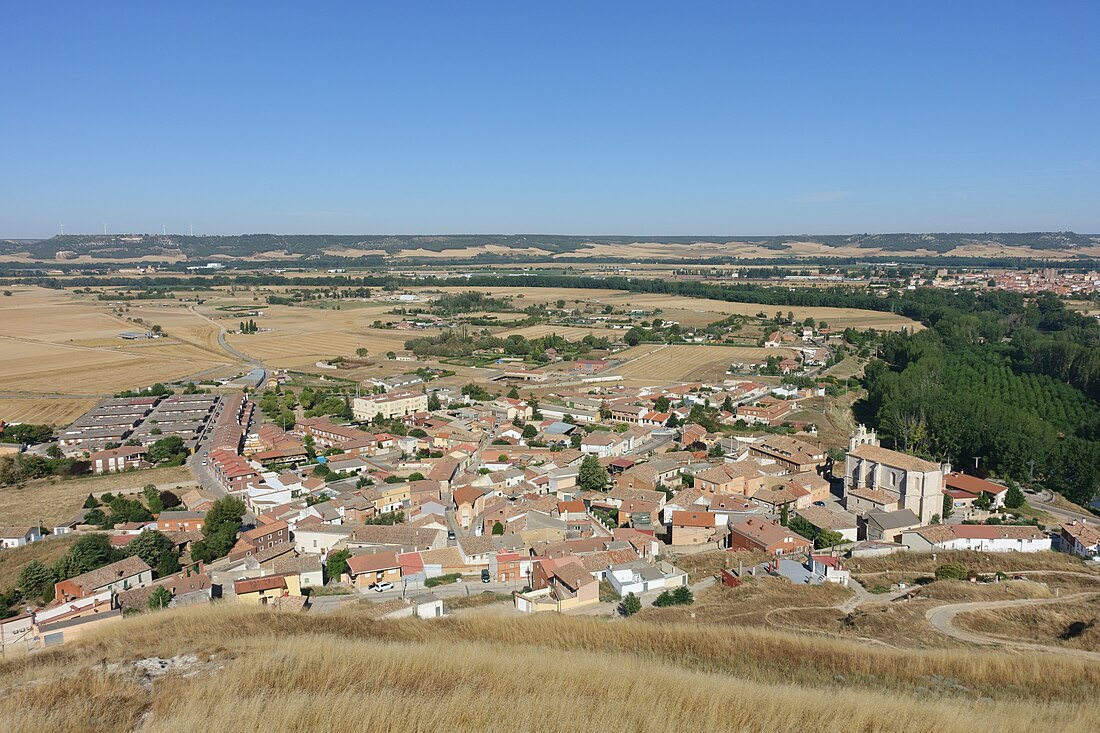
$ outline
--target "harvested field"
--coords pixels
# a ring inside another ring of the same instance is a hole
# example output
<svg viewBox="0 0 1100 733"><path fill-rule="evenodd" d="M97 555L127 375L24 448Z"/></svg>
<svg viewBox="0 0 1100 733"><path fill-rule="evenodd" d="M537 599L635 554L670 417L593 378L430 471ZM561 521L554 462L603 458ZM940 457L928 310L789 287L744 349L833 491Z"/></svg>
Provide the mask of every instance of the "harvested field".
<svg viewBox="0 0 1100 733"><path fill-rule="evenodd" d="M69 519L80 509L89 493L98 494L106 492L131 492L149 484L155 484L163 488L194 485L194 479L187 467L170 467L95 476L89 476L63 480L54 478L33 480L21 486L0 487L0 516L6 526L30 525L40 521L47 527Z"/></svg>
<svg viewBox="0 0 1100 733"><path fill-rule="evenodd" d="M513 287L471 288L440 288L447 292L464 292L472 289L484 291L495 297L514 297L519 308L534 303L551 303L561 298L569 304L578 302L612 306L621 310L641 309L650 310L662 309L661 317L677 320L671 313L703 314L698 321L687 325L699 325L722 319L732 314L755 315L762 312L772 316L777 311L792 312L799 322L811 316L818 322L825 321L832 327L876 328L882 330L897 330L903 327L920 330L923 326L915 321L892 313L845 308L821 307L817 308L774 306L657 294L639 293L617 290L566 288L535 288Z"/></svg>
<svg viewBox="0 0 1100 733"><path fill-rule="evenodd" d="M786 349L768 349L752 347L688 345L653 346L644 345L618 353L615 358L629 362L612 370L612 373L620 374L627 378L663 381L695 381L720 382L727 378L726 371L732 363L765 361L768 356L784 357L794 355L793 351Z"/></svg>
<svg viewBox="0 0 1100 733"><path fill-rule="evenodd" d="M202 370L220 366L230 361L227 355L202 342L191 342L183 332L178 339L170 334L173 326L185 330L176 310L163 306L131 309L129 317L140 317L162 326L170 336L157 340L125 341L118 338L121 332L147 329L112 313L108 303L63 291L27 287L13 290L14 295L0 303L0 391L12 396L24 396L62 394L77 397L108 394L158 381L171 381ZM203 323L197 316L183 311L183 317L197 325Z"/></svg>
<svg viewBox="0 0 1100 733"><path fill-rule="evenodd" d="M538 324L516 329L505 329L496 334L502 337L515 334L521 335L529 339L552 335L560 336L572 341L577 341L589 335L597 338L606 337L613 339L621 338L623 332L609 329L543 324Z"/></svg>
<svg viewBox="0 0 1100 733"><path fill-rule="evenodd" d="M316 361L342 355L353 355L358 348L366 348L370 354L376 356L403 349L406 340L438 331L432 330L419 331L375 329L370 326L377 319L393 320L393 317L383 318L382 313L394 304L367 307L336 310L287 306L262 306L263 316L254 318L261 331L255 334L227 334L226 339L235 348L275 368L300 368L309 372ZM204 304L202 311L229 329L237 328L238 317L212 310L211 305L224 305L227 301Z"/></svg>
<svg viewBox="0 0 1100 733"><path fill-rule="evenodd" d="M95 398L57 398L41 397L29 398L0 396L0 421L56 425L68 425L85 412L97 402Z"/></svg>

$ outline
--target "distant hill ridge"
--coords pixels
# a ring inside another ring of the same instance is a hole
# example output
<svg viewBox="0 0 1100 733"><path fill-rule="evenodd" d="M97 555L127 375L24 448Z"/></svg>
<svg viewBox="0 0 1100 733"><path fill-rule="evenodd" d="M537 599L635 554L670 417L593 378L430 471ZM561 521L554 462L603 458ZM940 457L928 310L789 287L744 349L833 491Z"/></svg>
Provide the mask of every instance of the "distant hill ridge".
<svg viewBox="0 0 1100 733"><path fill-rule="evenodd" d="M1085 235L1072 232L1034 232L1030 233L900 233L884 234L749 236L653 236L485 235L295 235L265 234L196 236L137 234L99 235L64 235L42 240L0 240L0 256L26 252L36 259L54 260L59 252L107 260L149 256L199 258L214 257L247 258L274 252L284 252L293 257L306 257L347 250L392 255L412 250L434 252L491 247L515 251L520 256L543 252L549 255L564 255L600 245L666 244L674 251L678 246L699 245L753 245L778 252L791 249L793 244L811 243L831 248L856 248L900 253L918 251L945 253L961 246L978 244L1038 250L1071 251L1080 248L1100 246L1100 235Z"/></svg>

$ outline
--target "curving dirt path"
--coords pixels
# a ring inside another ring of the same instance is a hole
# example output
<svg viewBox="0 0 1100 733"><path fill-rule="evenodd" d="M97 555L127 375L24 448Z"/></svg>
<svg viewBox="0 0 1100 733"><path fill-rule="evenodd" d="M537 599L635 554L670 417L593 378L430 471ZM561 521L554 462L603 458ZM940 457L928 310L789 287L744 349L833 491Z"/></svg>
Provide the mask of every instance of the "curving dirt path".
<svg viewBox="0 0 1100 733"><path fill-rule="evenodd" d="M938 632L960 641L981 645L997 646L1020 650L1049 652L1096 661L1100 661L1100 652L1096 652L1028 642L1019 642L981 634L956 627L953 622L958 614L963 613L1004 608L1051 604L1097 596L1096 591L1073 594L1052 599L1021 599L1015 600L970 602L944 605L928 610L925 617Z"/></svg>

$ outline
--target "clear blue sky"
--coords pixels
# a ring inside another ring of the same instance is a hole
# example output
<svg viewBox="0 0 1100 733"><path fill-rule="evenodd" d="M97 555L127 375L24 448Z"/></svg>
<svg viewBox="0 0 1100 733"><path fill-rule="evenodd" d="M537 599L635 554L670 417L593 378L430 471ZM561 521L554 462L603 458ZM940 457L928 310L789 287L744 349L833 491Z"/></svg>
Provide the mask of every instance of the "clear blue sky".
<svg viewBox="0 0 1100 733"><path fill-rule="evenodd" d="M64 223L66 232L126 231L220 233L460 233L723 234L1070 230L1100 233L1100 2L714 2L511 2L206 3L202 2L8 3L3 14L3 61L0 73L0 236L50 236Z"/></svg>

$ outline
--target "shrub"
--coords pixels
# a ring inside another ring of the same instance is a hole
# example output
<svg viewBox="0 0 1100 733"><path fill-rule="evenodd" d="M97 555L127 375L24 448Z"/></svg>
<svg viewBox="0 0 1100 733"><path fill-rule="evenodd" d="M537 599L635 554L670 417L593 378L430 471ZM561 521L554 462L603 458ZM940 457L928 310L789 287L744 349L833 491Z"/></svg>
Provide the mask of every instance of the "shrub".
<svg viewBox="0 0 1100 733"><path fill-rule="evenodd" d="M623 616L632 616L641 610L641 602L634 593L629 593L622 599L619 609Z"/></svg>
<svg viewBox="0 0 1100 733"><path fill-rule="evenodd" d="M430 588L435 587L456 582L461 576L459 573L450 573L429 578L424 581L424 586Z"/></svg>
<svg viewBox="0 0 1100 733"><path fill-rule="evenodd" d="M656 607L663 607L679 605L690 605L694 603L694 598L690 589L685 586L680 586L673 590L665 590L656 598L653 604Z"/></svg>
<svg viewBox="0 0 1100 733"><path fill-rule="evenodd" d="M940 566L936 569L935 575L938 580L966 580L968 576L967 567L959 563L947 563Z"/></svg>

